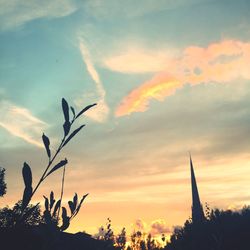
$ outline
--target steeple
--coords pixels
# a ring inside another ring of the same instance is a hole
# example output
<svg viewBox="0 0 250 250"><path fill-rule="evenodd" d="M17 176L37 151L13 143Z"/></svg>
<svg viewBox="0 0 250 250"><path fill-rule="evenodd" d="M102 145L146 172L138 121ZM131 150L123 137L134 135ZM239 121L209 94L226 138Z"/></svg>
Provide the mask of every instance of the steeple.
<svg viewBox="0 0 250 250"><path fill-rule="evenodd" d="M204 214L202 206L200 202L200 200L197 186L195 176L194 169L193 167L191 155L190 156L190 163L191 177L192 195L192 219L193 223L198 223L203 221L205 217L204 218Z"/></svg>

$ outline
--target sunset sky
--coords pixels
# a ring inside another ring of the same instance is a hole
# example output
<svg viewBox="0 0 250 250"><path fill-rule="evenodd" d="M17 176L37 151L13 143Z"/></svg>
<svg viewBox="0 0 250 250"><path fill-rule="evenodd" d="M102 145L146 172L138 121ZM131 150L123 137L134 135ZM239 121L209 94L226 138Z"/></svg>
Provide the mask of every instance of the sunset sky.
<svg viewBox="0 0 250 250"><path fill-rule="evenodd" d="M97 233L99 226L105 224L106 218L111 217L113 227L117 232L125 226L128 231L137 228L155 233L171 231L174 225L182 225L191 215L191 194L189 164L189 150L192 155L202 203L208 202L210 207L238 208L250 202L250 1L246 0L94 0L0 0L0 166L6 168L7 194L0 201L1 206L12 205L22 197L23 185L21 169L25 160L32 168L34 185L41 175L47 160L41 137L43 132L50 137L52 148L56 148L63 134L63 115L61 109L62 96L78 110L89 104L97 102L97 106L80 118L79 124L87 125L59 156L58 161L67 157L69 163L66 169L65 192L65 202L77 192L80 196L90 192L78 217L73 221L69 231L75 232L84 230L92 234ZM43 202L43 195L48 195L52 189L59 199L62 171L51 176L41 187L31 202Z"/></svg>

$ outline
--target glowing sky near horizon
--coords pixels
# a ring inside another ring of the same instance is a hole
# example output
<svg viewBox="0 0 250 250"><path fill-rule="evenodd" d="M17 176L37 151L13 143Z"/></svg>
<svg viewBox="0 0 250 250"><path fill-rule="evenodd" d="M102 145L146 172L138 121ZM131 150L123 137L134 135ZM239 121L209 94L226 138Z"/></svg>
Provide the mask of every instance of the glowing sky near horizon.
<svg viewBox="0 0 250 250"><path fill-rule="evenodd" d="M92 103L99 103L80 120L87 125L65 150L60 157L69 161L66 172L65 201L76 193L81 194L90 193L86 200L77 220L72 223L70 231L75 232L84 230L93 234L98 232L98 227L104 224L109 216L116 231L125 227L129 230L136 228L148 231L169 233L174 225L182 225L190 215L191 199L190 190L188 152L192 152L201 199L212 207L237 208L250 203L250 132L250 3L246 0L175 0L141 0L137 1L95 0L79 0L31 1L2 0L0 7L0 166L5 167L8 192L1 200L1 205L12 204L22 197L21 167L25 160L32 166L34 183L38 180L46 161L46 155L41 143L41 136L44 131L51 139L52 149L55 149L62 135L63 116L60 103L63 96L77 109ZM57 173L49 178L34 198L33 202L43 201L42 195L48 195L52 189L59 197L61 173Z"/></svg>

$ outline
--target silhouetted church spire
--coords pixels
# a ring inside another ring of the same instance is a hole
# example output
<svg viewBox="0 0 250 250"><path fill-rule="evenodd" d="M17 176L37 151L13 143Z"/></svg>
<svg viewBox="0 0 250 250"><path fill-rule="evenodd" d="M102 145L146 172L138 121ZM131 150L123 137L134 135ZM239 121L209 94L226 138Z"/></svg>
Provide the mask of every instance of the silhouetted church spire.
<svg viewBox="0 0 250 250"><path fill-rule="evenodd" d="M203 209L201 204L200 201L198 190L195 177L194 170L192 162L191 154L190 156L190 164L191 176L192 194L192 219L193 223L201 222L205 219Z"/></svg>

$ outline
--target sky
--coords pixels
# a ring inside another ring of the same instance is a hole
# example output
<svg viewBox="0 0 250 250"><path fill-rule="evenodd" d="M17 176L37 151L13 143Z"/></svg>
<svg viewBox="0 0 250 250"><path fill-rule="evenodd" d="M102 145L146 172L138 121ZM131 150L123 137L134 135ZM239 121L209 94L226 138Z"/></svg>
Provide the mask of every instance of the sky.
<svg viewBox="0 0 250 250"><path fill-rule="evenodd" d="M62 96L78 111L88 104L99 103L79 119L78 125L87 124L58 157L58 161L67 157L69 163L66 168L64 204L77 192L79 196L89 193L77 218L71 223L70 232L85 231L95 234L100 226L105 225L107 217L111 218L113 227L116 232L126 227L128 231L138 228L154 234L171 232L174 226L181 225L191 216L191 193L189 163L189 151L192 155L201 199L212 207L236 209L250 202L250 70L250 2L246 0L140 0L136 1L104 0L71 0L37 1L0 0L0 166L6 169L7 194L1 200L1 206L12 205L21 198L24 187L21 170L25 161L32 167L34 185L38 181L46 165L47 160L41 137L43 132L50 138L52 151L56 149L63 135L62 125L64 121L61 105ZM45 181L31 201L43 203L43 196L54 190L56 198L60 195L62 171L58 171Z"/></svg>

